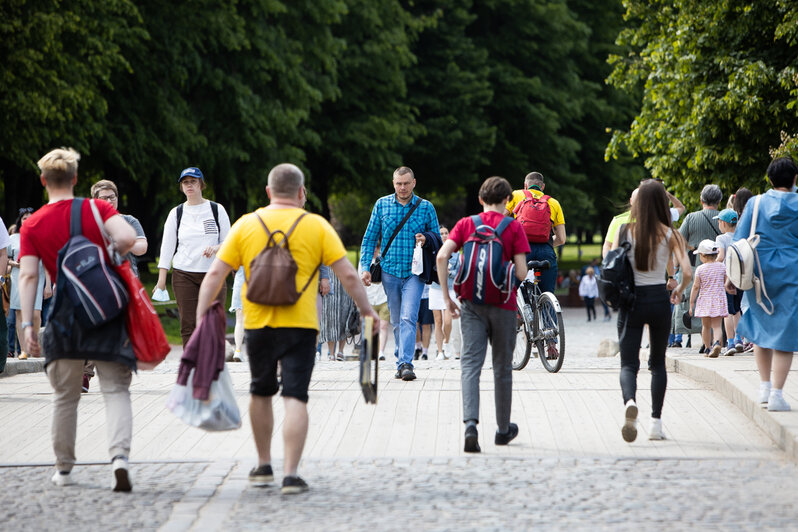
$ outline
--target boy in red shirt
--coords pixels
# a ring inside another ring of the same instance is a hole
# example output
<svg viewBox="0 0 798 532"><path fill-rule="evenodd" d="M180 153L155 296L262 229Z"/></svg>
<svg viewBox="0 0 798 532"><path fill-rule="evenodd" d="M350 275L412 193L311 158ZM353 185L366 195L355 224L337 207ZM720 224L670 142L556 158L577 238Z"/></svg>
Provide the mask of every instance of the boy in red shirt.
<svg viewBox="0 0 798 532"><path fill-rule="evenodd" d="M131 491L128 473L128 458L132 433L132 410L129 392L132 371L136 370L136 360L127 337L123 314L103 325L91 329L75 320L72 306L65 293L58 293L50 320L44 334L46 372L54 392L52 438L57 467L51 481L58 486L74 484L70 474L76 460L75 449L78 404L81 394L84 360L95 361L107 410L108 439L113 475L112 490L117 491ZM41 351L37 331L33 331L32 320L40 258L53 281L57 281L57 254L70 238L70 221L74 187L77 183L78 153L71 149L56 149L47 154L37 163L42 172L40 179L47 192L49 202L33 214L22 227L19 276L23 337L28 353L37 356ZM118 252L125 255L135 243L136 232L108 202L96 201L106 231L115 243ZM102 236L87 200L81 206L82 235L104 248Z"/></svg>
<svg viewBox="0 0 798 532"><path fill-rule="evenodd" d="M463 299L460 310L445 290L443 297L449 311L456 317L460 314L462 334L461 377L465 430L465 452L480 452L477 428L479 413L479 380L486 353L487 343L491 343L494 375L496 416L498 427L495 437L495 445L506 445L518 435L518 426L510 421L512 393L512 356L516 338L516 294L513 290L510 299L502 305L482 305ZM479 192L479 200L483 207L482 223L497 228L504 218L505 206L512 194L512 188L506 179L499 177L490 177L482 185ZM526 255L530 250L528 241L519 222L512 220L501 235L503 259L515 263L515 276L522 281L527 275ZM460 249L476 228L469 216L458 221L437 256L436 262L441 287L447 282L448 261L452 253Z"/></svg>

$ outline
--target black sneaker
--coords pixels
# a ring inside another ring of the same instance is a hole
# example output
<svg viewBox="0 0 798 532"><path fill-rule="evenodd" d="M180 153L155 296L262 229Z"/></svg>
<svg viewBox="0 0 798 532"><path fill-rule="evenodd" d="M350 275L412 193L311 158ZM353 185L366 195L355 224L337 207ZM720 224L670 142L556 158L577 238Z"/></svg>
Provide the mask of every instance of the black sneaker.
<svg viewBox="0 0 798 532"><path fill-rule="evenodd" d="M411 365L405 362L400 368L401 379L405 381L411 381L416 379L416 376Z"/></svg>
<svg viewBox="0 0 798 532"><path fill-rule="evenodd" d="M421 348L416 348L414 352L414 360L418 360L420 356L422 351Z"/></svg>
<svg viewBox="0 0 798 532"><path fill-rule="evenodd" d="M481 452L481 450L478 441L478 432L476 426L472 425L467 427L465 431L465 437L464 452L473 453L477 453Z"/></svg>
<svg viewBox="0 0 798 532"><path fill-rule="evenodd" d="M287 476L283 478L282 489L282 494L296 494L308 491L309 487L305 481L301 477L297 476Z"/></svg>
<svg viewBox="0 0 798 532"><path fill-rule="evenodd" d="M422 360L428 360L428 356L427 353L422 353L422 354L420 358Z"/></svg>
<svg viewBox="0 0 798 532"><path fill-rule="evenodd" d="M673 348L682 348L682 343L680 342L674 342L672 345Z"/></svg>
<svg viewBox="0 0 798 532"><path fill-rule="evenodd" d="M400 366L395 374L395 379L401 379L402 377L401 375L402 369L404 365L400 365Z"/></svg>
<svg viewBox="0 0 798 532"><path fill-rule="evenodd" d="M509 423L508 431L505 433L501 433L497 431L495 435L495 445L507 445L511 441L517 436L519 432L518 425L514 423Z"/></svg>
<svg viewBox="0 0 798 532"><path fill-rule="evenodd" d="M271 465L262 465L252 469L249 474L249 480L253 485L260 486L266 485L274 480L273 471Z"/></svg>

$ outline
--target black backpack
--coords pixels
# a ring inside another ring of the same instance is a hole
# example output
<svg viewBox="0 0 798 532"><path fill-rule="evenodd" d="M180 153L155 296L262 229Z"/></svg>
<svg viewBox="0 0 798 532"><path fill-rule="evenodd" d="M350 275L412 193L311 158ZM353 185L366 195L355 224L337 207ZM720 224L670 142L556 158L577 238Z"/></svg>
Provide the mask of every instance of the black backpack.
<svg viewBox="0 0 798 532"><path fill-rule="evenodd" d="M615 310L631 308L635 301L635 293L634 272L629 257L631 250L631 244L628 239L622 238L628 227L625 223L619 233L621 243L619 247L609 251L603 259L599 275L597 277L597 284L601 300Z"/></svg>
<svg viewBox="0 0 798 532"><path fill-rule="evenodd" d="M76 319L85 329L95 328L108 322L121 314L127 306L129 298L125 285L112 266L107 262L105 251L83 235L81 210L84 198L76 198L72 200L70 219L70 238L58 253L57 265L58 269L57 297L64 293L67 297L61 304L69 301L72 305Z"/></svg>

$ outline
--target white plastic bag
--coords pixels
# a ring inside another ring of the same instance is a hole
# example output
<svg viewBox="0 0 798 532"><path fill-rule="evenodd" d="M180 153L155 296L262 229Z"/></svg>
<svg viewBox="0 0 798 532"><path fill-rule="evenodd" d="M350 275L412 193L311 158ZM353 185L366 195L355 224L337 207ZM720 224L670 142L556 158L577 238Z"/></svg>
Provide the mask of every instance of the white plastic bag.
<svg viewBox="0 0 798 532"><path fill-rule="evenodd" d="M169 301L169 295L166 289L161 290L156 288L152 296L153 301L161 302L165 302Z"/></svg>
<svg viewBox="0 0 798 532"><path fill-rule="evenodd" d="M411 269L411 273L415 275L421 275L423 272L423 255L422 244L418 241L414 250L412 261Z"/></svg>
<svg viewBox="0 0 798 532"><path fill-rule="evenodd" d="M217 379L211 383L208 399L204 401L193 398L193 383L194 369L191 370L186 386L176 384L168 397L166 407L186 424L209 431L221 431L238 429L241 425L241 416L237 405L231 378L226 366Z"/></svg>

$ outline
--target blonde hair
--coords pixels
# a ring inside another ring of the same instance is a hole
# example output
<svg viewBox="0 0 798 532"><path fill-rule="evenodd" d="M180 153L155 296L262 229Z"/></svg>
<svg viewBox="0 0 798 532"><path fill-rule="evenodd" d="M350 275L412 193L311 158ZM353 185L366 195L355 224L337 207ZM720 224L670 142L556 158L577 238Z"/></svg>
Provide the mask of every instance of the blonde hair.
<svg viewBox="0 0 798 532"><path fill-rule="evenodd" d="M40 159L37 164L42 173L42 177L51 185L57 187L64 187L68 185L73 178L77 175L78 165L80 158L80 154L72 148L59 148L51 151Z"/></svg>
<svg viewBox="0 0 798 532"><path fill-rule="evenodd" d="M119 195L118 190L114 182L107 180L101 180L92 185L90 193L93 198L97 198L102 190L111 190L118 197Z"/></svg>
<svg viewBox="0 0 798 532"><path fill-rule="evenodd" d="M592 267L588 267L585 272L587 274L594 274L595 272L594 268Z"/></svg>

